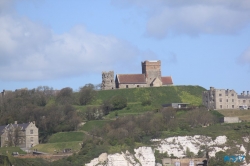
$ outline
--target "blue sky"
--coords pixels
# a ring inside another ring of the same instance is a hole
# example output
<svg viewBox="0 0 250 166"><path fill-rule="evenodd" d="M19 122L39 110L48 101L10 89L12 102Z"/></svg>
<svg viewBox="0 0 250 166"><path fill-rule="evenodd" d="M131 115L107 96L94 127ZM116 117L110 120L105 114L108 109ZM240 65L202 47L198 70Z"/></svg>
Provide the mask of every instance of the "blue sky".
<svg viewBox="0 0 250 166"><path fill-rule="evenodd" d="M171 75L175 85L199 85L207 89L211 86L221 89L234 89L239 93L250 89L250 0L244 0L188 0L107 0L96 0L92 1L82 0L0 0L0 85L2 89L13 90L27 87L31 89L40 86L47 86L59 89L66 87L70 87L76 90L88 83L101 84L101 71L114 70L115 74L136 73L141 73L141 61L148 60L162 60L162 75L167 76Z"/></svg>

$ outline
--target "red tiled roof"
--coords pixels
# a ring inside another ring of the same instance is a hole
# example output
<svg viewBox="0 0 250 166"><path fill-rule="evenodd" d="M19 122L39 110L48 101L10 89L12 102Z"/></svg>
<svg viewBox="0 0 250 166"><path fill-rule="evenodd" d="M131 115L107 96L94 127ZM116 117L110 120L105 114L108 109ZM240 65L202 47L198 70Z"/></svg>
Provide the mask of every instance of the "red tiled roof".
<svg viewBox="0 0 250 166"><path fill-rule="evenodd" d="M166 85L173 84L172 77L170 76L166 76L168 77L161 77L162 83L162 85Z"/></svg>
<svg viewBox="0 0 250 166"><path fill-rule="evenodd" d="M146 82L145 75L143 74L117 74L117 78L119 83L125 84L126 83L131 84L135 83L136 84L145 84Z"/></svg>

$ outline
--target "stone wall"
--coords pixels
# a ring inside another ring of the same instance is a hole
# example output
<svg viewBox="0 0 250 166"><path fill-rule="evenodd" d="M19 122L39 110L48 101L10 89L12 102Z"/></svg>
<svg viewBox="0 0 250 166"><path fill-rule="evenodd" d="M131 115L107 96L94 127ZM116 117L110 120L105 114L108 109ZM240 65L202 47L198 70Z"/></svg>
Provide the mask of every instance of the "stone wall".
<svg viewBox="0 0 250 166"><path fill-rule="evenodd" d="M102 90L106 90L115 89L114 73L114 71L110 71L108 72L102 72Z"/></svg>
<svg viewBox="0 0 250 166"><path fill-rule="evenodd" d="M224 117L224 123L239 123L240 122L239 117Z"/></svg>
<svg viewBox="0 0 250 166"><path fill-rule="evenodd" d="M149 84L150 86L150 84L154 79L158 77L160 80L161 78L161 61L159 60L157 61L145 61L141 63L142 67L142 74L145 74L148 86Z"/></svg>
<svg viewBox="0 0 250 166"><path fill-rule="evenodd" d="M203 105L207 107L209 109L238 109L238 99L237 94L234 90L216 89L214 87L210 87L210 90L206 91L204 91L202 95Z"/></svg>
<svg viewBox="0 0 250 166"><path fill-rule="evenodd" d="M25 133L26 131L25 135L26 133L26 147L32 147L38 144L39 144L38 129L33 122L31 122L28 127L27 126Z"/></svg>
<svg viewBox="0 0 250 166"><path fill-rule="evenodd" d="M146 87L150 87L146 84L119 84L119 88L122 89L129 88L133 88Z"/></svg>

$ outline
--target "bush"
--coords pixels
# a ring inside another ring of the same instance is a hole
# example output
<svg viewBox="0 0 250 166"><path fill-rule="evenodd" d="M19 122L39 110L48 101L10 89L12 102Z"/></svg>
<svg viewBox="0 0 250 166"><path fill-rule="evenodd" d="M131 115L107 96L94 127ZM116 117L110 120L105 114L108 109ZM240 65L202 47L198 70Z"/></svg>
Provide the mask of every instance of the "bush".
<svg viewBox="0 0 250 166"><path fill-rule="evenodd" d="M147 100L142 101L141 105L144 106L151 105L151 100L147 99Z"/></svg>
<svg viewBox="0 0 250 166"><path fill-rule="evenodd" d="M112 105L114 110L122 109L126 107L127 105L127 99L121 96L117 95L117 96L112 97L111 102Z"/></svg>

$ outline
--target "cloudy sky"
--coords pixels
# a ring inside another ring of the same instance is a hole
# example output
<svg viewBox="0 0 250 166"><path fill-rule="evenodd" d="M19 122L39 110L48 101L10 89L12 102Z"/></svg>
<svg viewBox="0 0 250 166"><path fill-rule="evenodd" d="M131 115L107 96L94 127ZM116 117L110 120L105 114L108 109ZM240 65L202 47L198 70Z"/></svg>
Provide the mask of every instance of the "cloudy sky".
<svg viewBox="0 0 250 166"><path fill-rule="evenodd" d="M154 0L96 0L92 1L82 0L0 0L0 88L8 90L13 90L26 87L30 89L45 85L58 89L69 86L75 90L88 83L101 84L101 71L115 70L115 74L136 73L141 73L141 61L148 60L162 60L162 75L167 76L171 75L175 85L200 85L207 89L211 86L226 89L234 89L239 93L244 90L250 90L250 0L244 0Z"/></svg>

